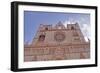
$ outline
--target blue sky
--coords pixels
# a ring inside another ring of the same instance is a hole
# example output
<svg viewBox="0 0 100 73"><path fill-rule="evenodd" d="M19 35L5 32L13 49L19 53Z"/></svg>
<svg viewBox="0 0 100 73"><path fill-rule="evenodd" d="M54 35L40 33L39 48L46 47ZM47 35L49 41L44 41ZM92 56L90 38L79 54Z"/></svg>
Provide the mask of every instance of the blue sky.
<svg viewBox="0 0 100 73"><path fill-rule="evenodd" d="M66 27L67 23L73 23L78 22L84 35L85 36L89 38L90 38L90 26L91 28L90 21L90 14L80 13L65 13L51 12L38 12L34 11L36 12L32 11L24 11L24 43L31 43L33 38L35 35L38 28L40 24L47 24L45 25L50 24L54 25L52 26L56 25L60 20Z"/></svg>

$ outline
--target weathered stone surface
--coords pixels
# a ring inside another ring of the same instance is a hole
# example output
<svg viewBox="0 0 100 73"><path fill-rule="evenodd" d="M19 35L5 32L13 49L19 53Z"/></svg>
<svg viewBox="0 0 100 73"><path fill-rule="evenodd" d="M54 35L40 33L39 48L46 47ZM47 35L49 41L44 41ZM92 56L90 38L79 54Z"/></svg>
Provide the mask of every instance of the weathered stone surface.
<svg viewBox="0 0 100 73"><path fill-rule="evenodd" d="M25 45L24 48L25 46L24 51L24 60L25 62L30 61L41 61L56 60L63 60L78 59L85 59L90 58L90 39L87 43L85 40L80 28L78 24L68 24L66 29L60 21L55 27L52 27L52 25L40 25L39 30L38 28L38 32L37 32L35 37L32 38L34 38L32 43L29 45Z"/></svg>

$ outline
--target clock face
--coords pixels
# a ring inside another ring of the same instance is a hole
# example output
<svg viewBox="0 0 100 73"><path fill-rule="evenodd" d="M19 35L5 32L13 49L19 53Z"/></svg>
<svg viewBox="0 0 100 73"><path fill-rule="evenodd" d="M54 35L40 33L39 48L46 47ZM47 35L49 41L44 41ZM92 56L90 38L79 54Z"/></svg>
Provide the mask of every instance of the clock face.
<svg viewBox="0 0 100 73"><path fill-rule="evenodd" d="M65 36L64 32L56 32L54 36L54 39L59 42L64 41L65 37Z"/></svg>

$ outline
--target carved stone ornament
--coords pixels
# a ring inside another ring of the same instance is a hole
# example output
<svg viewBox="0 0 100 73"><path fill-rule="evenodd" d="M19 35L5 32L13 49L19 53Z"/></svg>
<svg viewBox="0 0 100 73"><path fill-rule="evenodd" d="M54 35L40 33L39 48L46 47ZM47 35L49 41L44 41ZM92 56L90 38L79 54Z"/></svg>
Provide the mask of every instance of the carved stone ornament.
<svg viewBox="0 0 100 73"><path fill-rule="evenodd" d="M64 41L65 37L65 33L63 32L55 32L54 39L59 42L60 42Z"/></svg>

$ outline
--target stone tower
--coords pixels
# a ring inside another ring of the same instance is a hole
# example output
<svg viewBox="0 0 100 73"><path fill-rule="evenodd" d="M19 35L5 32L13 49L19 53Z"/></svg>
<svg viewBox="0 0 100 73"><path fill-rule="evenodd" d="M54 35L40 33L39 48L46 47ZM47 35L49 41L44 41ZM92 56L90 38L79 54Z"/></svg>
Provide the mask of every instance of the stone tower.
<svg viewBox="0 0 100 73"><path fill-rule="evenodd" d="M29 45L25 44L27 45L24 45L24 61L40 61L55 60L63 60L78 59L85 59L90 58L90 43L89 39L88 42L86 42L83 35L81 31L78 23L72 24L67 24L67 27L66 27L60 22L59 21L56 25L56 26L53 27L52 25L48 25L40 24L39 29L38 29L36 34L34 38L33 36L33 40L31 44Z"/></svg>

